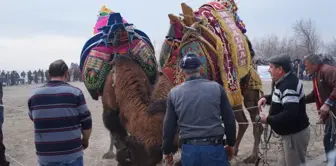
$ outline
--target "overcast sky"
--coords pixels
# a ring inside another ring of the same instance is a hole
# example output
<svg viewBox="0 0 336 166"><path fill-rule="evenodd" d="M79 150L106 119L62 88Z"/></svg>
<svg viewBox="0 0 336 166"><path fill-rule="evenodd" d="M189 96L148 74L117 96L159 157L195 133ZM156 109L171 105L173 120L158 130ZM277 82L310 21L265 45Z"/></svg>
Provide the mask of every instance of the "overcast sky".
<svg viewBox="0 0 336 166"><path fill-rule="evenodd" d="M160 43L163 41L169 26L169 21L167 15L170 13L177 14L181 13L180 3L185 2L195 9L204 3L209 0L144 0L124 1L120 0L116 1L112 0L41 0L0 0L0 70L4 69L11 70L24 70L40 68L46 69L51 61L58 59L64 59L70 66L70 62L75 62L79 63L80 52L84 43L92 35L93 27L95 23L99 9L104 4L114 11L119 12L129 22L133 23L139 29L147 33L151 40ZM336 15L336 0L265 0L237 0L239 7L238 14L245 23L247 27L247 34L252 40L270 34L277 34L278 36L291 35L293 23L299 19L307 19L311 18L320 34L325 41L331 40L336 34Z"/></svg>

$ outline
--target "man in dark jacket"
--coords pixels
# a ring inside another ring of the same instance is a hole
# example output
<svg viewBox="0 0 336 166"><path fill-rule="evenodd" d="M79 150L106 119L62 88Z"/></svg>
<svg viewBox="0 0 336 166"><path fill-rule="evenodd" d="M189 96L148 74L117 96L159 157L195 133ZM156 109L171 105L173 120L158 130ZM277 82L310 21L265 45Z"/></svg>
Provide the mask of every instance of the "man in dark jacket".
<svg viewBox="0 0 336 166"><path fill-rule="evenodd" d="M324 139L323 141L326 155L335 148L336 136L333 131L333 127L331 127L335 125L335 119L331 113L336 114L336 109L335 105L336 99L336 67L328 65L329 64L324 64L321 55L315 55L313 54L306 57L304 61L306 69L311 76L312 74L313 80L313 89L311 93L307 95L305 99L307 103L311 103L315 102L317 108L318 114L320 117L321 122L325 124Z"/></svg>
<svg viewBox="0 0 336 166"><path fill-rule="evenodd" d="M5 151L5 147L3 143L3 138L2 125L4 121L4 113L3 100L2 102L3 96L3 78L0 78L0 166L9 166L9 162L7 160L6 162Z"/></svg>
<svg viewBox="0 0 336 166"><path fill-rule="evenodd" d="M236 140L236 127L234 114L225 92L222 86L216 82L200 78L200 72L201 62L195 54L189 53L183 57L180 62L180 66L185 76L185 82L182 84L175 87L169 92L167 102L167 109L164 120L163 129L163 159L171 165L173 160L171 148L177 127L180 129L180 138L182 141L182 166L206 166L210 165L223 166L228 166L228 160L230 160L233 154L233 150L232 150ZM225 133L226 137L226 142L227 146L224 149L223 137Z"/></svg>
<svg viewBox="0 0 336 166"><path fill-rule="evenodd" d="M281 56L276 56L269 59L269 71L274 82L274 88L271 95L267 95L261 98L258 103L259 108L261 111L261 106L265 104L271 105L269 116L262 114L261 117L260 122L269 124L275 133L280 134L280 143L281 151L279 152L279 156L277 166L293 166L304 165L306 161L305 158L308 144L310 139L309 120L306 111L305 97L302 82L291 72L292 68L290 57L285 55L279 55Z"/></svg>

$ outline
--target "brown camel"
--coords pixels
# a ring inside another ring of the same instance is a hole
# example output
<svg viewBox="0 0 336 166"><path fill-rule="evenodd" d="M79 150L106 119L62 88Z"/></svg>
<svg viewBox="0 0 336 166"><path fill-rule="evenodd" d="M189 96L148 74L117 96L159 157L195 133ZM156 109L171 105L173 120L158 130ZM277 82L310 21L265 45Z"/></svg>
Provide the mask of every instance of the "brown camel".
<svg viewBox="0 0 336 166"><path fill-rule="evenodd" d="M110 158L114 157L113 150L113 144L117 149L117 160L120 165L140 165L149 166L157 164L161 159L162 125L165 108L165 99L170 89L176 85L171 76L164 70L153 90L142 68L136 62L126 57L117 57L112 64L113 68L106 80L102 100L104 107L103 119L106 127L110 130L111 142L110 149L104 156L104 158ZM160 59L164 59L164 65L167 62L173 62L172 66L176 65L181 57L174 53L180 52L180 46L181 42L175 42L175 39L187 41L191 38L196 42L200 42L200 35L193 36L195 33L189 31L187 26L191 26L192 28L204 33L198 24L180 23L183 22L170 14L171 24L171 30L166 41L173 39L173 45L170 50L169 54L176 55L166 57L162 55ZM247 73L239 77L241 92L240 96L244 96L243 103L248 109L253 122L258 112L256 107L261 91L260 85L253 85L260 83L260 78L251 67ZM235 148L235 154L237 155L240 142L248 126L246 117L242 110L242 103L234 107L237 122L242 122L239 126L237 141ZM253 124L253 132L255 140L252 155L244 161L246 162L255 162L258 157L260 138L262 131L262 127ZM215 49L206 44L206 49L210 52ZM253 52L251 43L248 43L251 54ZM176 61L168 61L166 60L177 57ZM175 35L181 34L182 30L187 30L179 37ZM173 69L175 74L178 69ZM203 38L202 42L206 41ZM211 77L210 79L216 80Z"/></svg>
<svg viewBox="0 0 336 166"><path fill-rule="evenodd" d="M165 41L162 47L160 57L160 65L165 76L170 79L170 85L177 85L183 82L183 77L177 66L178 62L181 57L183 47L189 44L195 45L199 44L205 50L203 55L208 53L205 60L207 64L204 70L208 72L206 76L211 80L215 80L224 86L223 82L220 78L219 66L213 61L214 59L218 61L219 57L218 52L220 45L216 44L219 38L216 34L208 29L209 25L206 25L207 21L202 20L201 18L197 18L192 9L184 3L182 3L183 15L186 16L182 19L171 14L169 16L171 26ZM257 103L262 93L260 77L251 65L245 73L245 74L238 73L238 80L241 90L240 96L244 96L242 102L234 105L233 108L235 111L235 116L239 126L235 148L235 155L237 155L242 138L248 126L248 121L244 113L242 104L246 107L250 115L252 122L255 122L256 117L259 113L257 106ZM254 142L252 154L248 158L244 159L244 163L256 163L258 159L259 146L263 129L261 125L253 124L253 130ZM154 89L153 96L157 97L164 98L167 93L170 89L170 86L155 86L159 89ZM250 52L249 60L251 62L254 54L252 46L245 35L247 41L248 49ZM193 52L195 47L190 47L185 50ZM211 53L218 57L210 57ZM197 23L196 20L200 20ZM226 46L229 43L225 43ZM162 77L161 75L159 82Z"/></svg>
<svg viewBox="0 0 336 166"><path fill-rule="evenodd" d="M162 159L161 144L162 146L162 126L166 105L166 100L156 100L151 102L151 95L152 89L146 76L140 65L133 60L128 56L116 56L112 63L112 69L106 80L103 96L104 116L103 114L105 126L111 131L111 142L110 151L104 155L108 158L115 156L112 151L114 145L118 150L116 158L120 165L156 166Z"/></svg>

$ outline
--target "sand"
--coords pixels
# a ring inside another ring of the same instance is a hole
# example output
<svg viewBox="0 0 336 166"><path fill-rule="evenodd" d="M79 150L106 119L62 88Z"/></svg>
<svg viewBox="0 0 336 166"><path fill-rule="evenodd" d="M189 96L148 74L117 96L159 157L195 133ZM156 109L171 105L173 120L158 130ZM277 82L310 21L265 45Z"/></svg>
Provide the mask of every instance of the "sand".
<svg viewBox="0 0 336 166"><path fill-rule="evenodd" d="M33 135L33 122L28 118L27 99L32 89L41 85L19 85L21 86L4 87L5 121L3 125L4 143L6 147L7 158L11 163L12 166L36 166L36 159ZM88 106L92 114L93 122L93 130L89 147L85 152L85 165L90 166L113 166L117 165L115 160L110 160L102 159L103 154L108 150L109 144L109 135L102 122L102 108L101 101L92 100L83 84L79 82L74 82L73 85L79 87L84 93L87 100ZM316 108L314 104L307 105L307 110L311 124L311 135L310 144L308 148L307 160L313 160L319 164L322 157L317 158L317 156L323 155L323 143L322 145L323 129L316 125L317 119L316 112ZM245 158L251 153L253 144L252 125L249 125L248 129L244 136L240 146L238 156L234 159L235 165L247 165L240 162ZM277 142L277 138L272 137L270 143L270 149L267 154L267 162L272 166L276 165L277 154L278 148L276 142ZM304 82L304 90L307 95L312 89L312 82ZM270 92L271 87L270 82L264 82L263 88L266 94ZM244 111L249 120L248 112ZM263 161L261 161L261 166Z"/></svg>

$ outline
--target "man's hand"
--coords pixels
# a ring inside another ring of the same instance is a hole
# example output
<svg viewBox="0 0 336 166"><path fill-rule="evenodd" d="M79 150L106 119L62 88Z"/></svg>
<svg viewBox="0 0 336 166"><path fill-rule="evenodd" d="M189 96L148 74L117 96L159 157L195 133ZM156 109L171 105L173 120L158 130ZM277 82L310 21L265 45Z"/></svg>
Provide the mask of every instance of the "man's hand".
<svg viewBox="0 0 336 166"><path fill-rule="evenodd" d="M227 152L228 157L229 161L231 161L233 157L233 147L228 145L227 145L224 147Z"/></svg>
<svg viewBox="0 0 336 166"><path fill-rule="evenodd" d="M170 155L163 155L163 160L166 165L172 166L174 163L173 154L168 154Z"/></svg>
<svg viewBox="0 0 336 166"><path fill-rule="evenodd" d="M267 101L265 97L261 98L258 102L258 108L260 112L262 111L261 107L265 105Z"/></svg>
<svg viewBox="0 0 336 166"><path fill-rule="evenodd" d="M84 138L82 138L82 144L84 151L89 145L89 140Z"/></svg>
<svg viewBox="0 0 336 166"><path fill-rule="evenodd" d="M260 123L268 124L267 123L267 119L268 115L266 114L260 114Z"/></svg>
<svg viewBox="0 0 336 166"><path fill-rule="evenodd" d="M89 140L92 130L93 129L89 129L85 130L82 130L82 136L83 134L82 141L82 145L84 149L85 150L89 145Z"/></svg>
<svg viewBox="0 0 336 166"><path fill-rule="evenodd" d="M320 111L320 117L321 119L325 119L328 115L328 111L330 110L330 106L326 104L323 104L322 107L321 106L319 113Z"/></svg>

